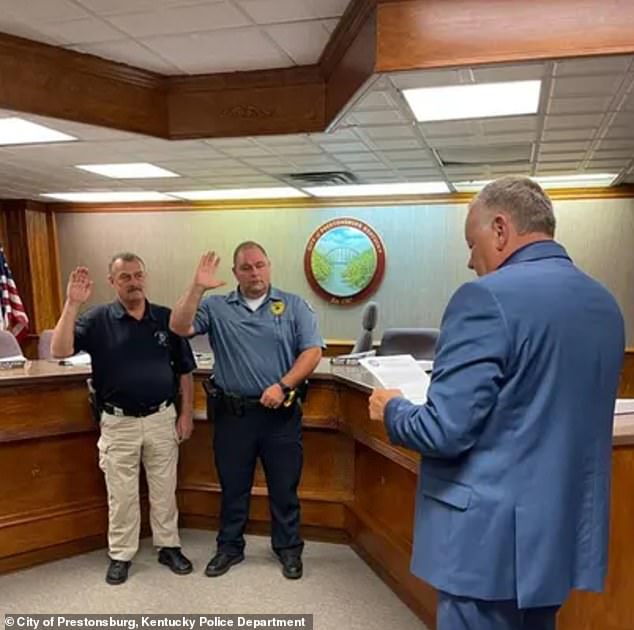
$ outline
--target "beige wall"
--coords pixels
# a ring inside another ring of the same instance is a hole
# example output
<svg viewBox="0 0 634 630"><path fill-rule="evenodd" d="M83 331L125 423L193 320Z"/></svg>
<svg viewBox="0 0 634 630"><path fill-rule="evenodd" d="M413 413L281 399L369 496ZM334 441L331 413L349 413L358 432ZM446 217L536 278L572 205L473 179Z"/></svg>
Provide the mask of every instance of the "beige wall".
<svg viewBox="0 0 634 630"><path fill-rule="evenodd" d="M307 297L318 313L323 336L328 338L353 339L358 335L362 306L342 307L328 305L311 291L303 273L303 254L309 235L322 223L334 217L351 216L367 222L380 234L386 246L387 262L385 279L373 299L380 303L379 332L393 326L437 326L451 293L473 274L466 268L467 252L463 237L464 204L340 209L212 211L184 211L163 213L81 214L58 214L61 266L65 278L75 265L88 265L96 280L95 303L112 299L105 279L108 260L115 251L131 250L145 258L151 276L150 297L157 302L171 306L190 279L200 253L212 248L222 255L221 277L232 285L231 252L240 241L251 239L261 242L272 258L274 285ZM577 264L612 290L622 306L627 323L628 343L634 345L634 199L591 201L565 201L557 203L558 240L566 246Z"/></svg>

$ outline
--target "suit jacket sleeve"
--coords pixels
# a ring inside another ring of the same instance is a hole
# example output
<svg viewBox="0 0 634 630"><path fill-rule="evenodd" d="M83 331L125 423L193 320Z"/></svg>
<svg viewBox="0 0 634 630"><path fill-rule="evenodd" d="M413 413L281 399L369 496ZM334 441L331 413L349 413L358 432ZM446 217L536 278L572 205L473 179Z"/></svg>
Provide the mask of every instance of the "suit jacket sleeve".
<svg viewBox="0 0 634 630"><path fill-rule="evenodd" d="M508 328L499 305L492 293L479 282L464 284L453 296L444 315L426 404L418 406L402 398L394 398L387 404L385 412L385 426L392 442L412 449L431 457L456 457L469 450L476 442L496 401L503 383L510 345Z"/></svg>

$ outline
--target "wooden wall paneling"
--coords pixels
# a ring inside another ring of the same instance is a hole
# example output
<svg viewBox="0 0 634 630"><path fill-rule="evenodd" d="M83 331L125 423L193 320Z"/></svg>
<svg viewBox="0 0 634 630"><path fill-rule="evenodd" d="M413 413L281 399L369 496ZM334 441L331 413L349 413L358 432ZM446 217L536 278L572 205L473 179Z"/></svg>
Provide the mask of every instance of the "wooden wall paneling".
<svg viewBox="0 0 634 630"><path fill-rule="evenodd" d="M3 208L2 201L0 201L0 245L2 245L6 254L8 255L8 241L7 237L8 235L7 230L7 226L5 212Z"/></svg>
<svg viewBox="0 0 634 630"><path fill-rule="evenodd" d="M13 388L0 388L0 407L2 411L2 422L0 422L0 444L29 438L33 439L57 435L86 432L96 435L97 427L90 415L87 386L83 382L61 385L56 383L28 384Z"/></svg>
<svg viewBox="0 0 634 630"><path fill-rule="evenodd" d="M628 0L534 0L530 2L514 2L507 0L410 0L401 2L379 4L378 11L376 72L385 72L470 65L477 64L626 53L634 53L634 4ZM548 28L544 28L544 19L548 21Z"/></svg>
<svg viewBox="0 0 634 630"><path fill-rule="evenodd" d="M12 273L26 311L29 317L33 317L34 310L31 272L29 254L28 236L26 223L25 202L17 201L3 201L3 207L6 223L6 241L5 250Z"/></svg>
<svg viewBox="0 0 634 630"><path fill-rule="evenodd" d="M61 314L65 299L67 279L61 279L61 270L58 233L57 226L57 216L51 211L47 211L46 215L47 221L48 246L49 262L51 270L51 300L52 314L56 322Z"/></svg>
<svg viewBox="0 0 634 630"><path fill-rule="evenodd" d="M162 77L154 73L96 57L5 34L0 34L0 107L96 125L162 137L167 137L167 107Z"/></svg>
<svg viewBox="0 0 634 630"><path fill-rule="evenodd" d="M42 211L38 209L26 209L26 224L29 253L34 312L30 326L31 331L41 332L46 329L54 328L61 311L60 297L59 293L60 275L59 268L56 264L56 249L51 247L53 237L50 232L51 224L48 213Z"/></svg>
<svg viewBox="0 0 634 630"><path fill-rule="evenodd" d="M60 278L56 231L54 218L45 204L22 200L12 200L3 202L6 225L7 254L17 287L30 320L29 325L29 332L33 334L54 326L61 311Z"/></svg>
<svg viewBox="0 0 634 630"><path fill-rule="evenodd" d="M2 456L0 460L0 486L3 499L0 505L0 528L17 521L41 520L53 511L82 510L87 506L92 509L95 503L100 506L105 505L106 498L103 475L98 466L97 433L73 434L33 440L29 439L2 444Z"/></svg>
<svg viewBox="0 0 634 630"><path fill-rule="evenodd" d="M333 431L318 429L304 429L304 466L299 491L301 496L307 499L318 501L343 502L352 499L352 472L354 468L354 444L350 438ZM212 493L218 493L220 487L216 472L212 447L213 425L204 421L197 422L193 438L182 445L179 463L179 489ZM267 496L266 483L263 471L258 461L254 481L254 493L261 496Z"/></svg>
<svg viewBox="0 0 634 630"><path fill-rule="evenodd" d="M634 348L628 348L625 355L618 393L618 398L634 398Z"/></svg>

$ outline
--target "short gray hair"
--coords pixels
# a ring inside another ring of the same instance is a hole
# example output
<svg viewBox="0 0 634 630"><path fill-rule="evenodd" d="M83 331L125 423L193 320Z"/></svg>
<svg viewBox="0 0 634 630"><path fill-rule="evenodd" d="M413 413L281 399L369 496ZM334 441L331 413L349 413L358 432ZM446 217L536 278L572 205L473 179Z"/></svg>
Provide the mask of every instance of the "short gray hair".
<svg viewBox="0 0 634 630"><path fill-rule="evenodd" d="M131 252L125 251L116 254L112 257L109 263L108 270L110 274L112 272L112 268L115 262L119 260L126 262L139 262L145 270L145 264L142 258L136 254Z"/></svg>
<svg viewBox="0 0 634 630"><path fill-rule="evenodd" d="M260 250L264 256L268 259L268 255L263 246L256 242L251 240L240 243L235 249L233 255L233 265L235 266L238 255L243 251L249 249L255 248Z"/></svg>
<svg viewBox="0 0 634 630"><path fill-rule="evenodd" d="M531 233L543 233L553 237L555 232L556 221L551 200L539 184L527 177L505 177L492 182L485 186L472 202L472 206L477 205L490 212L500 211L508 214L515 227L520 235Z"/></svg>

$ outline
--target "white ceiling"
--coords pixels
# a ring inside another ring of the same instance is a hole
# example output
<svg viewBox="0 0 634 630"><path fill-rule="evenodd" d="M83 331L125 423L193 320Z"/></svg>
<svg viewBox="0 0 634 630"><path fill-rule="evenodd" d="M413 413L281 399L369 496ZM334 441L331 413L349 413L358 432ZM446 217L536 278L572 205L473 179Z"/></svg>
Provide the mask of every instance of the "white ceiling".
<svg viewBox="0 0 634 630"><path fill-rule="evenodd" d="M0 31L166 74L192 74L288 67L316 63L331 34L350 0L0 0Z"/></svg>
<svg viewBox="0 0 634 630"><path fill-rule="evenodd" d="M36 198L43 192L126 190L172 191L194 189L281 186L280 175L308 171L349 170L363 183L445 180L450 183L470 179L487 179L506 174L552 175L585 172L619 172L617 183L634 183L634 56L615 56L587 59L407 73L376 77L341 119L332 133L186 141L170 141L29 115L19 115L81 138L80 142L49 145L0 147L0 198ZM423 124L416 124L400 92L403 88L539 78L544 82L539 115ZM181 179L113 180L73 168L74 164L147 161L181 174ZM252 4L267 4L267 0L252 0ZM0 117L16 114L0 110Z"/></svg>

